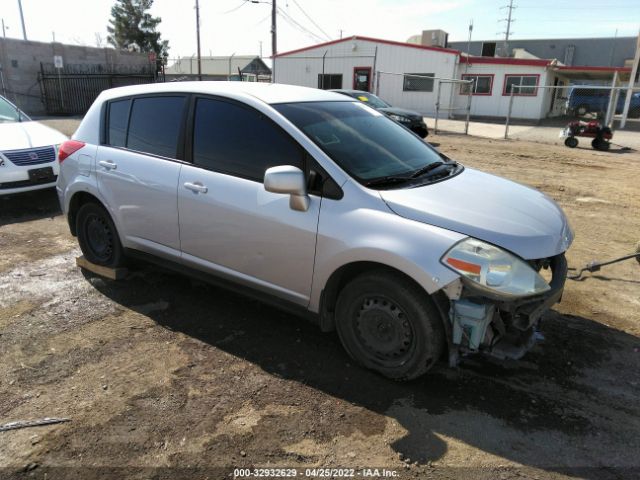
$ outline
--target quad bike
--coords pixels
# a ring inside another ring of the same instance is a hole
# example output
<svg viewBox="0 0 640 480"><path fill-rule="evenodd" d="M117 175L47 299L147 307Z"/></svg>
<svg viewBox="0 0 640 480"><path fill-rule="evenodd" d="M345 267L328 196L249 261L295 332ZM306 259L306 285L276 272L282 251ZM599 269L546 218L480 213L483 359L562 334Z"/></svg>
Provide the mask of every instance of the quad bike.
<svg viewBox="0 0 640 480"><path fill-rule="evenodd" d="M576 148L579 140L575 137L585 137L593 139L591 143L592 147L597 150L605 151L610 148L610 141L613 137L613 133L611 129L596 121L582 122L584 121L571 121L561 132L560 136L565 138L564 145L570 148Z"/></svg>

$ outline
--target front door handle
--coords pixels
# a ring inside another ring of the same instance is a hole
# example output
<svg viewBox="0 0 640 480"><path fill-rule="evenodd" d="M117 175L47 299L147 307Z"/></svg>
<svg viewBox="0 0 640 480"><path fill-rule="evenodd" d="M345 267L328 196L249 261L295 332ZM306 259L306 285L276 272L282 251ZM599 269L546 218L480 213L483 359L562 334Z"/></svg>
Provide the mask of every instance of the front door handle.
<svg viewBox="0 0 640 480"><path fill-rule="evenodd" d="M114 170L117 168L117 164L115 162L108 160L102 160L98 162L100 166L101 166L109 170Z"/></svg>
<svg viewBox="0 0 640 480"><path fill-rule="evenodd" d="M202 193L204 194L208 192L208 188L201 183L199 182L185 182L184 185L185 188L192 191L196 193Z"/></svg>

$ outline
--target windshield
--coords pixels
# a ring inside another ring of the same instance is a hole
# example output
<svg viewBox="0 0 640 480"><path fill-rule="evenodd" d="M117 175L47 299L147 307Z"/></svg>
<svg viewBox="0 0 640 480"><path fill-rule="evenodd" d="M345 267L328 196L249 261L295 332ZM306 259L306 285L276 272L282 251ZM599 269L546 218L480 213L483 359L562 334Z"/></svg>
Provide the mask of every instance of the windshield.
<svg viewBox="0 0 640 480"><path fill-rule="evenodd" d="M400 176L409 175L424 168L430 164L442 161L442 157L432 148L404 127L391 120L381 113L357 102L310 102L273 105L276 109L301 130L331 158L348 173L362 183L367 183L371 180L391 176Z"/></svg>
<svg viewBox="0 0 640 480"><path fill-rule="evenodd" d="M356 93L355 98L375 108L387 108L391 106L378 97L369 93L362 93Z"/></svg>
<svg viewBox="0 0 640 480"><path fill-rule="evenodd" d="M9 123L12 122L18 122L27 118L24 114L20 114L16 108L2 97L0 97L0 122L5 122Z"/></svg>

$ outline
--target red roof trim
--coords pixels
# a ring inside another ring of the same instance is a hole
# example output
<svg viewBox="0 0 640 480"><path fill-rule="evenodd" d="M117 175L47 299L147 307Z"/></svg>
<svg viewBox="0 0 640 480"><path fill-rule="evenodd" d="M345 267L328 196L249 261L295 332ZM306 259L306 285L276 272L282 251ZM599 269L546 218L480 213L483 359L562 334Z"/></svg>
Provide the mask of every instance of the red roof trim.
<svg viewBox="0 0 640 480"><path fill-rule="evenodd" d="M580 71L599 71L612 72L616 71L623 72L631 72L631 67L618 67L596 66L558 66L556 67L558 70L573 71L571 70Z"/></svg>
<svg viewBox="0 0 640 480"><path fill-rule="evenodd" d="M512 65L535 66L548 66L551 61L544 59L525 59L513 58L491 57L476 57L460 56L460 63L481 64L497 64Z"/></svg>
<svg viewBox="0 0 640 480"><path fill-rule="evenodd" d="M376 43L420 49L424 50L435 51L457 55L459 55L460 51L452 49L446 48L426 46L394 41L362 36L354 36L309 46L298 49L276 54L276 58L314 49L349 41L358 40L367 41Z"/></svg>

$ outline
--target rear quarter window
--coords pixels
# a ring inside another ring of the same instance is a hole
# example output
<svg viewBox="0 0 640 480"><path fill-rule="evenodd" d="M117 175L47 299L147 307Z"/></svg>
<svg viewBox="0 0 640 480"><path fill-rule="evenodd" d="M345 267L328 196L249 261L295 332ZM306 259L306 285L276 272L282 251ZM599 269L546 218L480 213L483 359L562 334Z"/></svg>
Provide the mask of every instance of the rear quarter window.
<svg viewBox="0 0 640 480"><path fill-rule="evenodd" d="M127 99L127 100L114 101L109 104L108 115L108 132L107 143L112 146L125 147L126 143L126 136L131 100Z"/></svg>

